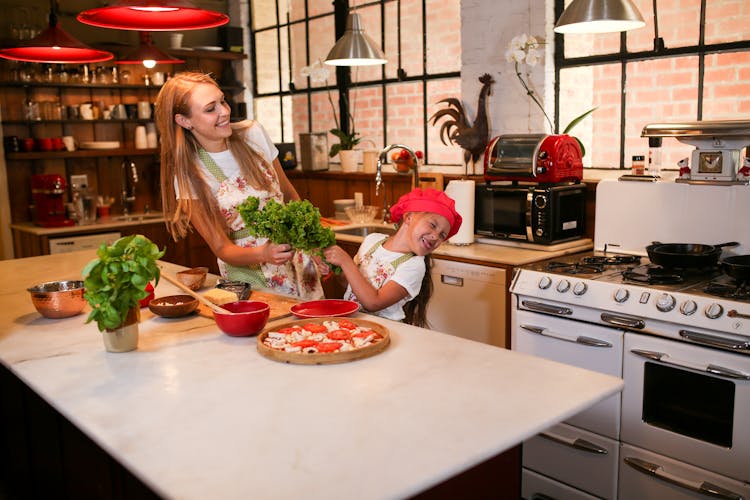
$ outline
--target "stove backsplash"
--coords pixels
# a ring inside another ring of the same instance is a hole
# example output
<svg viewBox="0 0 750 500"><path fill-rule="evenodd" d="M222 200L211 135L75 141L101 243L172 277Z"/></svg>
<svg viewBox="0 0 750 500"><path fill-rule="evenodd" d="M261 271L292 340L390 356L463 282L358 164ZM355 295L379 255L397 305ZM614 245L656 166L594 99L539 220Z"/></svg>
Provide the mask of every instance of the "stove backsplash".
<svg viewBox="0 0 750 500"><path fill-rule="evenodd" d="M596 197L594 250L646 256L646 247L656 241L667 243L696 243L712 245L733 241L740 242L739 246L725 249L722 256L750 254L750 186L744 185L717 186L713 185L696 185L664 181L656 182L644 182L605 180L598 183Z"/></svg>

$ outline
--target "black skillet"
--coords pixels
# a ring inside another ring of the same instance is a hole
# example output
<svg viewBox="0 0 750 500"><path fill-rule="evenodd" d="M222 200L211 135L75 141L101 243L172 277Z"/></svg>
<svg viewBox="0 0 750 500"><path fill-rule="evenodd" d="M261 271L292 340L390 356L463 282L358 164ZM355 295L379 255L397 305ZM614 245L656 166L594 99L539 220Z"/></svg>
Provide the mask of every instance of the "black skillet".
<svg viewBox="0 0 750 500"><path fill-rule="evenodd" d="M739 242L731 242L714 245L679 243L666 243L655 242L646 248L648 256L651 262L666 268L677 268L696 269L716 266L722 251L722 247L737 246Z"/></svg>
<svg viewBox="0 0 750 500"><path fill-rule="evenodd" d="M750 255L735 255L723 258L720 264L722 269L726 274L739 281L745 282L750 280Z"/></svg>

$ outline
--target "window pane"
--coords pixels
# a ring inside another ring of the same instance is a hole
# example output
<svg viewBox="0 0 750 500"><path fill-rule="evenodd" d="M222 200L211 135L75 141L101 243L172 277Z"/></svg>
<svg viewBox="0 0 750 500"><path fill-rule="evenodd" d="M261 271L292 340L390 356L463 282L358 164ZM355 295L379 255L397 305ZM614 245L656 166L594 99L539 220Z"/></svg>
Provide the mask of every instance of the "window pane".
<svg viewBox="0 0 750 500"><path fill-rule="evenodd" d="M289 54L289 37L288 39L289 32L288 28L284 27L279 29L280 37L280 54L281 66L280 70L281 76L281 91L288 91L289 89L290 77Z"/></svg>
<svg viewBox="0 0 750 500"><path fill-rule="evenodd" d="M252 0L252 14L253 28L258 29L275 25L277 22L275 8L276 10L276 0Z"/></svg>
<svg viewBox="0 0 750 500"><path fill-rule="evenodd" d="M730 42L750 39L750 2L743 0L726 0L722 1L708 0L706 3L706 31L705 40L707 44L711 44L725 42Z"/></svg>
<svg viewBox="0 0 750 500"><path fill-rule="evenodd" d="M290 29L291 34L292 56L292 79L297 89L302 90L308 88L308 79L301 75L302 68L308 65L306 58L306 41L307 37L304 23L298 23L292 25Z"/></svg>
<svg viewBox="0 0 750 500"><path fill-rule="evenodd" d="M278 97L275 96L271 97L254 99L254 116L263 126L267 131L272 140L276 143L282 142L280 105Z"/></svg>
<svg viewBox="0 0 750 500"><path fill-rule="evenodd" d="M323 62L336 41L335 37L334 18L332 14L321 18L309 20L309 37L310 63L319 59ZM330 84L335 84L335 66L326 66L330 71ZM319 84L311 83L311 87L322 86Z"/></svg>
<svg viewBox="0 0 750 500"><path fill-rule="evenodd" d="M698 58L693 56L633 62L627 65L625 142L625 167L629 166L632 155L648 155L648 140L641 137L642 128L649 123L691 121L697 120L698 83ZM685 157L692 148L675 141L664 140L662 158L663 167L676 168L676 162Z"/></svg>
<svg viewBox="0 0 750 500"><path fill-rule="evenodd" d="M423 134L424 130L424 109L422 103L423 90L421 82L405 82L391 84L386 87L386 94L388 110L387 121L387 142L392 143L401 143L415 150L424 150Z"/></svg>
<svg viewBox="0 0 750 500"><path fill-rule="evenodd" d="M460 71L461 67L461 27L460 2L440 0L426 0L427 55L427 72L431 74Z"/></svg>
<svg viewBox="0 0 750 500"><path fill-rule="evenodd" d="M664 41L665 47L670 48L697 45L699 38L700 14L701 0L676 0L672 2L657 2L659 35ZM646 23L645 28L627 31L627 48L628 52L650 51L654 49L654 17L652 0L638 0L634 2L640 11Z"/></svg>
<svg viewBox="0 0 750 500"><path fill-rule="evenodd" d="M585 167L598 167L615 168L619 167L620 137L619 127L620 119L620 87L621 73L619 64L610 64L587 67L569 68L562 69L560 73L560 131L564 130L573 119L593 107L598 108L593 113L571 130L570 134L578 138L583 143L585 150L583 161Z"/></svg>
<svg viewBox="0 0 750 500"><path fill-rule="evenodd" d="M317 16L323 14L333 14L334 10L334 1L320 0L307 0L308 10L308 17L312 17Z"/></svg>
<svg viewBox="0 0 750 500"><path fill-rule="evenodd" d="M446 123L445 118L436 123L434 126L430 125L427 130L428 143L427 154L428 156L427 161L431 164L458 164L463 165L463 150L457 145L451 144L444 133L443 138L447 144L444 144L440 137L440 129ZM445 103L438 104L440 100L450 97L461 96L461 83L460 78L452 78L450 79L432 80L427 82L427 89L428 117L431 117L435 112L445 108Z"/></svg>
<svg viewBox="0 0 750 500"><path fill-rule="evenodd" d="M401 41L401 49L400 54L401 66L406 72L408 76L418 76L423 74L422 63L422 53L423 49L422 38L422 17L421 0L401 0L401 16L398 18L397 2L386 3L385 25L386 29L385 51L388 59L386 66L386 78L396 78L399 67L399 38L398 27L400 21L401 31L400 35Z"/></svg>
<svg viewBox="0 0 750 500"><path fill-rule="evenodd" d="M308 127L308 99L306 94L296 94L292 96L292 124L295 142L296 140L297 142L299 133L313 132Z"/></svg>
<svg viewBox="0 0 750 500"><path fill-rule="evenodd" d="M382 94L382 86L378 85L361 87L350 90L350 101L357 131L362 139L361 149L369 149L374 148L381 149L384 145L384 124Z"/></svg>
<svg viewBox="0 0 750 500"><path fill-rule="evenodd" d="M261 94L280 91L279 84L279 71L277 58L279 49L277 43L277 32L273 30L256 33L255 39L256 43L255 50L255 55L257 71L258 76L256 84L257 92Z"/></svg>
<svg viewBox="0 0 750 500"><path fill-rule="evenodd" d="M744 52L731 52L707 55L705 61L703 119L708 120L714 120L737 119L741 116L750 116L750 61L750 52Z"/></svg>
<svg viewBox="0 0 750 500"><path fill-rule="evenodd" d="M292 117L293 113L292 104L292 98L289 94L282 97L282 118L284 127L283 128L283 142L295 142L296 132L295 134Z"/></svg>

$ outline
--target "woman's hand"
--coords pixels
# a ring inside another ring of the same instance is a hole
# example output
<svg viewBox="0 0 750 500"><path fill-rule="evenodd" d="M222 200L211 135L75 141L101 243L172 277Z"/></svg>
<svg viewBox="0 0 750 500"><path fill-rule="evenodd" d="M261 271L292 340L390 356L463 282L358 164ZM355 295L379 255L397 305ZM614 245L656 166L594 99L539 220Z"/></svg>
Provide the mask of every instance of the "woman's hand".
<svg viewBox="0 0 750 500"><path fill-rule="evenodd" d="M338 245L334 245L327 248L323 251L326 261L331 264L341 266L348 261L352 260L348 253L339 246Z"/></svg>
<svg viewBox="0 0 750 500"><path fill-rule="evenodd" d="M292 247L288 244L276 244L269 242L267 242L260 247L262 254L264 263L277 265L281 265L291 260L294 254Z"/></svg>

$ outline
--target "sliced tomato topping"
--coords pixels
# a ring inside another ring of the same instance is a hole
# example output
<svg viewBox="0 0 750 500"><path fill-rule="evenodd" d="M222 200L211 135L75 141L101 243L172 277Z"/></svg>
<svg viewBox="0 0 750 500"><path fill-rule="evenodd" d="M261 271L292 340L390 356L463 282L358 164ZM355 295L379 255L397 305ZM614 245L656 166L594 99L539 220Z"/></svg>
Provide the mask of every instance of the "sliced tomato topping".
<svg viewBox="0 0 750 500"><path fill-rule="evenodd" d="M320 324L313 323L310 323L303 325L303 329L313 333L322 333L327 332L327 328L324 325Z"/></svg>
<svg viewBox="0 0 750 500"><path fill-rule="evenodd" d="M338 323L339 327L344 329L353 330L357 328L356 324L348 320L339 320Z"/></svg>
<svg viewBox="0 0 750 500"><path fill-rule="evenodd" d="M300 348L314 347L318 345L318 342L310 339L306 339L290 344L294 347L302 347Z"/></svg>
<svg viewBox="0 0 750 500"><path fill-rule="evenodd" d="M373 330L363 330L359 332L352 335L352 337L363 338L365 338L373 334L375 339L379 339L383 337L382 336L377 332Z"/></svg>
<svg viewBox="0 0 750 500"><path fill-rule="evenodd" d="M340 342L322 342L317 344L317 348L318 352L325 353L337 351L344 345Z"/></svg>
<svg viewBox="0 0 750 500"><path fill-rule="evenodd" d="M340 329L329 332L326 336L330 339L333 340L347 340L351 338L351 333L347 330Z"/></svg>
<svg viewBox="0 0 750 500"><path fill-rule="evenodd" d="M301 328L296 326L294 327L290 327L279 329L278 332L283 334L288 335L301 330Z"/></svg>

